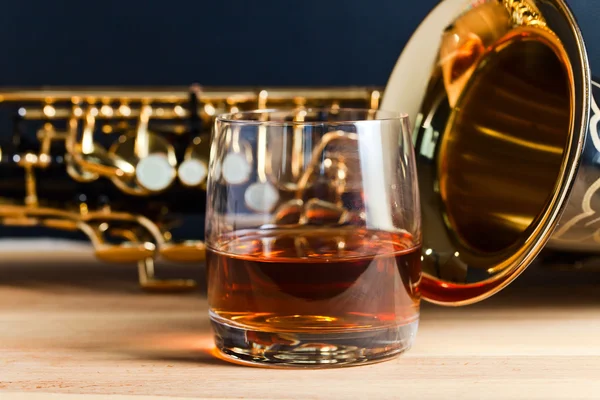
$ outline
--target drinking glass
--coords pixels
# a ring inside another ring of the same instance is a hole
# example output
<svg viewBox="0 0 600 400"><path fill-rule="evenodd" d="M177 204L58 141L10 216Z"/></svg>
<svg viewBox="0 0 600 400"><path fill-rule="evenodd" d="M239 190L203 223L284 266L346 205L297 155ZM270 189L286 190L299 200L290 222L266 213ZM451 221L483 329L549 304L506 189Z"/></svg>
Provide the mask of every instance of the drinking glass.
<svg viewBox="0 0 600 400"><path fill-rule="evenodd" d="M415 160L406 116L382 111L332 108L327 109L264 110L226 114L216 118L209 170L206 230L209 311L216 346L222 355L238 362L271 366L332 367L374 362L391 358L410 348L418 326L420 300L421 224Z"/></svg>

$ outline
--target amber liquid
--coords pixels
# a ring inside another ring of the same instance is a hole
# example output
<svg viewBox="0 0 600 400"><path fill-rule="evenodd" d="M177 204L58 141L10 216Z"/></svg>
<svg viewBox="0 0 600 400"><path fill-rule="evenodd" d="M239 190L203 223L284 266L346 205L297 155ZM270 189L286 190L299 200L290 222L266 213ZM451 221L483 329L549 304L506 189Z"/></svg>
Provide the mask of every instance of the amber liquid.
<svg viewBox="0 0 600 400"><path fill-rule="evenodd" d="M392 233L354 228L283 229L238 231L219 240L215 248L209 248L207 254L208 278L208 295L212 318L222 324L262 332L319 333L361 331L393 327L416 322L419 312L420 248L408 233Z"/></svg>

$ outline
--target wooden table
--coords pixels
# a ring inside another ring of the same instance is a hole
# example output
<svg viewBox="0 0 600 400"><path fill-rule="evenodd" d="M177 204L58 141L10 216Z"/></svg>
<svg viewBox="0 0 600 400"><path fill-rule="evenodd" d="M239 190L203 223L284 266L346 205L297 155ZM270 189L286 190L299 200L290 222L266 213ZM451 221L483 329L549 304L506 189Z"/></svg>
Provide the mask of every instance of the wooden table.
<svg viewBox="0 0 600 400"><path fill-rule="evenodd" d="M85 394L90 399L109 394L111 399L152 398L156 396L231 399L516 399L600 399L600 273L549 272L533 267L512 286L493 298L474 306L454 309L425 305L422 312L422 321L415 348L396 360L369 366L327 370L271 370L232 365L215 358L210 354L212 344L206 312L206 301L201 292L182 294L149 294L138 291L135 268L96 263L84 249L67 257L61 252L14 257L0 246L0 399L70 398L67 394ZM176 271L202 276L201 268Z"/></svg>

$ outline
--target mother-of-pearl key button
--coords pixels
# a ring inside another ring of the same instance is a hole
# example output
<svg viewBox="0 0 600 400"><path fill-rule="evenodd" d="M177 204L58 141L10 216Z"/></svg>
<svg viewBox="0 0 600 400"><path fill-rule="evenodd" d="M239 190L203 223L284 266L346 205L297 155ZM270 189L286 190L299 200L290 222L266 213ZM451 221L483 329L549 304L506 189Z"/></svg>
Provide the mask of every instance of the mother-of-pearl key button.
<svg viewBox="0 0 600 400"><path fill-rule="evenodd" d="M267 213L270 212L279 200L279 193L275 187L268 182L257 182L248 187L245 192L245 201L247 206L251 209L257 212L263 212Z"/></svg>
<svg viewBox="0 0 600 400"><path fill-rule="evenodd" d="M230 152L224 158L221 172L223 177L228 184L240 184L245 182L249 179L251 172L251 165L242 153L234 152Z"/></svg>
<svg viewBox="0 0 600 400"><path fill-rule="evenodd" d="M178 175L179 179L184 185L192 187L200 185L206 178L208 173L208 169L205 163L201 161L193 159L189 159L182 162L178 169Z"/></svg>
<svg viewBox="0 0 600 400"><path fill-rule="evenodd" d="M155 192L164 190L172 183L176 176L175 169L164 154L150 154L139 161L136 167L136 177L139 184L146 189Z"/></svg>

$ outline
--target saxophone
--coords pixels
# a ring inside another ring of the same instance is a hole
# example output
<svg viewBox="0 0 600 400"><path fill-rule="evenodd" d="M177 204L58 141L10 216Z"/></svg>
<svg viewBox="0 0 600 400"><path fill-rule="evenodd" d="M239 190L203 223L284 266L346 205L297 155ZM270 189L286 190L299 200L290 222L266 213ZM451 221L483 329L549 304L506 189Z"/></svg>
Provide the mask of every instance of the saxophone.
<svg viewBox="0 0 600 400"><path fill-rule="evenodd" d="M41 227L80 234L90 241L96 258L105 262L138 265L139 286L146 290L185 290L195 288L196 282L189 279L161 279L155 273L155 261L159 259L177 263L198 263L204 260L203 228L195 222L194 229L181 229L187 221L199 221L202 227L206 196L206 181L211 144L213 117L221 113L270 108L292 108L300 111L312 107L341 107L378 108L382 92L375 88L352 87L330 88L212 88L193 85L189 87L135 88L81 87L25 89L4 89L0 94L0 112L5 116L7 133L0 144L0 226ZM222 177L250 186L249 177L244 174L255 160L247 157L249 144L232 134L227 143L229 162L223 165Z"/></svg>

